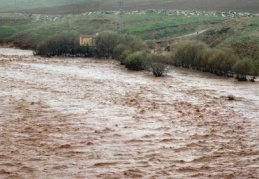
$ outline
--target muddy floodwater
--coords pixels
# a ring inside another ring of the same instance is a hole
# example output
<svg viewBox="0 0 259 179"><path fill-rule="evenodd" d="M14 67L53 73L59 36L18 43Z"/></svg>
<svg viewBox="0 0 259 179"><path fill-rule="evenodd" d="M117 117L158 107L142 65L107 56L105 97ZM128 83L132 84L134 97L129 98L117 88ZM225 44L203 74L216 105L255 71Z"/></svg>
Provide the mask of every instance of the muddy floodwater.
<svg viewBox="0 0 259 179"><path fill-rule="evenodd" d="M223 78L208 74L172 67L166 77L156 78L147 72L131 72L119 65L116 61L74 58L45 58L35 57L20 51L16 52L9 49L10 53L6 54L0 49L1 53L0 58L0 178L20 178L24 179L47 178L79 179L92 178L186 178L259 178L259 82L238 82L231 78ZM228 95L234 95L236 100L228 100Z"/></svg>

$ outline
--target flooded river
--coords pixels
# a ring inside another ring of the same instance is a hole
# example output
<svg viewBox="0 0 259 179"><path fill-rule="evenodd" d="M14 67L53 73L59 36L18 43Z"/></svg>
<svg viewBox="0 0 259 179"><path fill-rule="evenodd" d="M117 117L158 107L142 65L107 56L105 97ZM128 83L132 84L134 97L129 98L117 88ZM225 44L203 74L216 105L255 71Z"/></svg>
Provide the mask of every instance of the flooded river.
<svg viewBox="0 0 259 179"><path fill-rule="evenodd" d="M12 48L0 48L0 55L6 55L10 56L14 55L19 56L31 56L33 55L33 51L29 50L14 49Z"/></svg>
<svg viewBox="0 0 259 179"><path fill-rule="evenodd" d="M65 179L76 178L210 178L259 178L259 82L254 83L248 82L240 83L231 78L221 78L213 75L177 68L172 68L166 77L156 78L147 72L129 72L115 61L107 60L56 58L43 58L31 56L31 52L18 51L9 49L7 54L0 49L0 102L0 178L61 178ZM231 101L227 99L227 95L234 95L236 99Z"/></svg>

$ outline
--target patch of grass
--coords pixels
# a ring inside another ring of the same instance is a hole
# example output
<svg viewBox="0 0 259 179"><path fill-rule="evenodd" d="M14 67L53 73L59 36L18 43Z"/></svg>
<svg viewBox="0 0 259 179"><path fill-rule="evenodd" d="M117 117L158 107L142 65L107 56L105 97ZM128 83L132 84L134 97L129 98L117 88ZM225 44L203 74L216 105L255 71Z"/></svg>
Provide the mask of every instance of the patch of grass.
<svg viewBox="0 0 259 179"><path fill-rule="evenodd" d="M130 26L125 25L126 27L126 31L129 32L140 32L152 30L156 30L165 28L170 27L175 27L181 25L189 24L197 22L209 21L213 21L224 20L224 18L220 17L197 16L190 16L192 17L184 16L179 16L157 15L143 14L145 15L125 15L125 21L130 24L134 24L134 26L130 25Z"/></svg>
<svg viewBox="0 0 259 179"><path fill-rule="evenodd" d="M226 34L218 34L218 36L213 37L209 36L204 33L205 37L198 36L200 40L208 39L210 42L216 41L215 45L230 45L234 43L250 42L252 36L254 44L259 44L259 34L258 30L259 22L257 17L234 19L228 19L224 17L204 16L191 16L179 15L153 14L133 14L127 13L123 15L123 32L127 34L134 35L144 40L169 40L177 36L188 34L201 30L218 28L216 31L226 27L231 27L230 33ZM42 15L32 14L34 15L24 14L2 13L0 16L0 40L8 39L10 40L23 39L30 43L35 44L45 39L63 32L68 32L80 35L83 34L94 34L109 30L112 31L117 31L119 28L119 24L120 20L118 14L93 13L89 14L65 15Z"/></svg>
<svg viewBox="0 0 259 179"><path fill-rule="evenodd" d="M102 31L109 30L115 31L118 30L119 20L118 15L112 14L72 15L55 16L33 15L29 17L24 17L19 15L9 14L3 14L6 16L1 18L4 19L8 22L10 22L14 19L19 19L19 21L12 23L8 23L8 28L13 29L12 33L2 33L5 38L9 39L13 39L22 37L26 37L27 41L34 42L41 41L41 40L57 34L64 31L72 32L80 34L95 34ZM127 14L124 18L124 25L123 29L126 34L136 35L141 38L146 40L151 38L155 39L159 39L171 36L177 34L177 35L182 34L188 33L194 31L195 29L188 27L181 27L185 25L210 19L207 17L203 18L179 16L179 17L174 16L158 15L149 15L131 14ZM219 20L217 18L212 18L211 21ZM2 28L4 27L0 25Z"/></svg>
<svg viewBox="0 0 259 179"><path fill-rule="evenodd" d="M11 36L15 33L15 29L14 29L10 27L1 26L3 27L0 27L0 39L6 39Z"/></svg>
<svg viewBox="0 0 259 179"><path fill-rule="evenodd" d="M37 8L42 7L49 7L61 5L74 4L91 2L92 0L55 0L48 1L44 0L36 0L38 1L30 0L19 0L15 1L5 0L1 0L1 5L0 12L7 11L11 11L20 10Z"/></svg>
<svg viewBox="0 0 259 179"><path fill-rule="evenodd" d="M174 36L178 36L194 32L201 28L205 28L201 26L205 26L208 22L220 22L226 18L218 17L196 16L190 16L192 17L184 16L175 16L171 15L171 16L163 14L145 14L141 15L135 14L134 15L130 14L126 14L124 17L125 22L124 25L124 32L129 34L133 34L138 36L145 40L156 39L154 40L165 39Z"/></svg>

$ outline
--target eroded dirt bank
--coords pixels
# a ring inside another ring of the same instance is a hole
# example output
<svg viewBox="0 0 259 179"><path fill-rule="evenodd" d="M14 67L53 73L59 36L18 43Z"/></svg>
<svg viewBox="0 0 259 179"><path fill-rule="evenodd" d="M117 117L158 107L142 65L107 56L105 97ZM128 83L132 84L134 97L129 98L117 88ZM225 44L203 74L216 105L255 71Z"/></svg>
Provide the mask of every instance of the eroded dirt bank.
<svg viewBox="0 0 259 179"><path fill-rule="evenodd" d="M173 69L165 78L156 78L145 72L128 72L114 61L108 61L85 59L49 59L21 56L5 56L1 55L0 61L0 178L168 178L259 178L259 125L258 118L259 100L258 83L238 83L232 79L228 79L177 69ZM229 94L236 95L236 100L230 101L225 98Z"/></svg>

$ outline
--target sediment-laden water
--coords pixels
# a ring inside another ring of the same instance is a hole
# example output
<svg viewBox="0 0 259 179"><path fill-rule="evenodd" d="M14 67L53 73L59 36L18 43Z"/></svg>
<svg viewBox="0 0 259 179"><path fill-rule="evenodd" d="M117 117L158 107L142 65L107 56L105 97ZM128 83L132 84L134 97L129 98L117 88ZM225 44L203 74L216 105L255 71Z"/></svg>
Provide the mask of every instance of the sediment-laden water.
<svg viewBox="0 0 259 179"><path fill-rule="evenodd" d="M156 78L146 72L131 72L126 70L115 61L107 60L55 58L44 58L29 56L21 52L23 56L9 49L9 53L0 56L0 178L170 178L259 178L259 120L259 82L254 83L248 82L240 83L231 78L220 78L213 75L177 68L172 68L166 77ZM231 94L235 96L235 100L231 101L226 98Z"/></svg>

